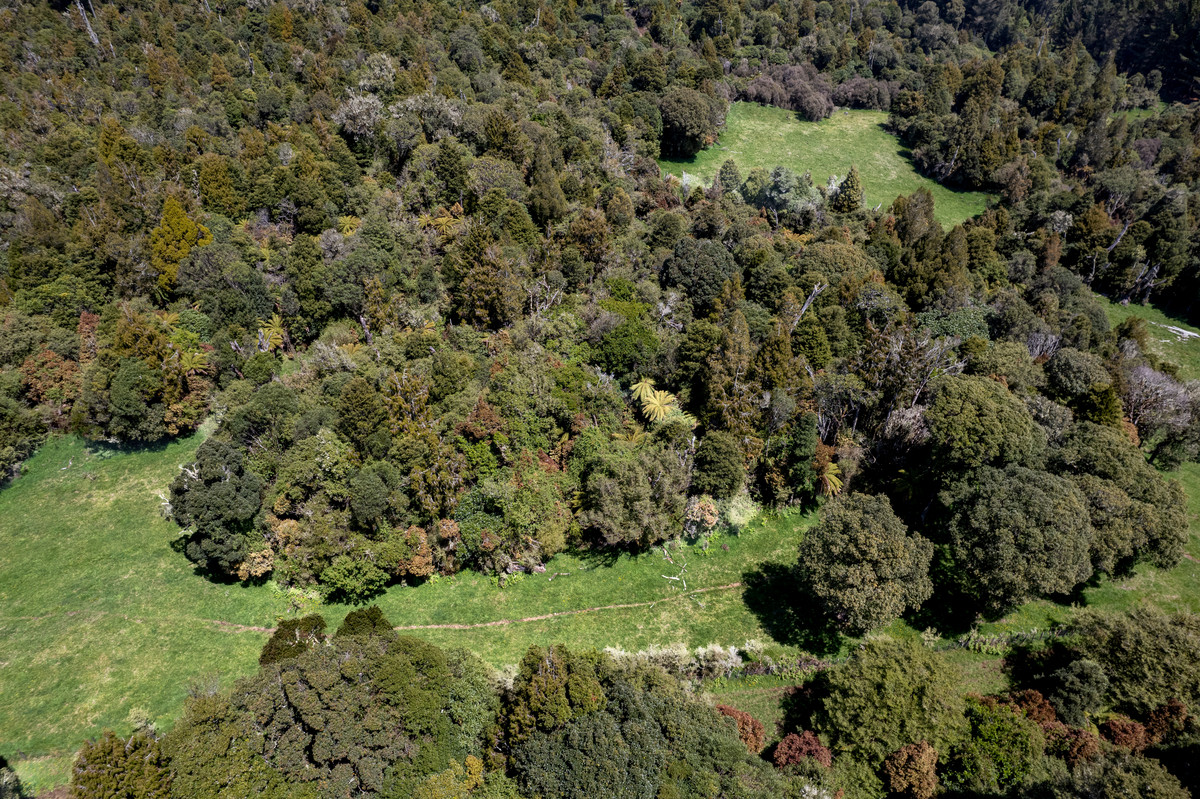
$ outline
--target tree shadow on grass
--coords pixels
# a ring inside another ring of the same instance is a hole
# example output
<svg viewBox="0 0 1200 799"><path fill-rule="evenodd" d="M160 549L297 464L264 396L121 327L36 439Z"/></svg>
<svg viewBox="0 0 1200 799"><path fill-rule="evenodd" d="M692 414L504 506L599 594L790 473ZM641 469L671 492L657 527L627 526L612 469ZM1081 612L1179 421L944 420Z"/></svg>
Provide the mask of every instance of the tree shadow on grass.
<svg viewBox="0 0 1200 799"><path fill-rule="evenodd" d="M834 653L840 649L842 641L841 634L825 619L821 610L813 598L804 594L798 586L791 568L780 563L764 563L756 571L743 573L744 601L748 609L757 616L766 631L781 644L797 646L812 654L823 655Z"/></svg>
<svg viewBox="0 0 1200 799"><path fill-rule="evenodd" d="M85 440L85 451L92 457L99 460L107 460L118 456L125 455L162 452L172 444L182 439L167 437L154 442L121 442L98 440Z"/></svg>
<svg viewBox="0 0 1200 799"><path fill-rule="evenodd" d="M627 551L611 547L591 546L584 546L572 550L571 554L587 565L588 569L603 568L609 568L615 565L619 559L619 557Z"/></svg>

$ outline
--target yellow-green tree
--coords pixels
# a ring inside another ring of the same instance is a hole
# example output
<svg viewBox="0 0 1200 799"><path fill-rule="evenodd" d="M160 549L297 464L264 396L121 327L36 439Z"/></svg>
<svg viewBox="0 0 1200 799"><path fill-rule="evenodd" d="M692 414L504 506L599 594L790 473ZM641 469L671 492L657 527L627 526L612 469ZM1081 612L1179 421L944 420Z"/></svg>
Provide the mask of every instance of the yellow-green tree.
<svg viewBox="0 0 1200 799"><path fill-rule="evenodd" d="M208 228L190 219L178 199L169 195L165 200L160 224L150 232L151 251L150 258L152 267L158 277L158 288L162 291L169 291L174 287L180 263L186 258L193 248L203 246L212 242L212 236Z"/></svg>

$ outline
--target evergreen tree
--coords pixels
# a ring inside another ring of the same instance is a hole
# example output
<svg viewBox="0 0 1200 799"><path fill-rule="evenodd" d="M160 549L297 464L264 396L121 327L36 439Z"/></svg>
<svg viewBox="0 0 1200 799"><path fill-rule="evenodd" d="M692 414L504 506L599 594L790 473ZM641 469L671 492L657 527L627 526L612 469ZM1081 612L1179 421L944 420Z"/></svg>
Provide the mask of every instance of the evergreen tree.
<svg viewBox="0 0 1200 799"><path fill-rule="evenodd" d="M826 505L820 522L808 531L800 545L798 574L808 593L813 594L835 626L851 634L861 634L891 622L908 610L916 610L933 592L928 572L934 546L920 535L910 535L904 524L894 513L886 497L854 493Z"/></svg>
<svg viewBox="0 0 1200 799"><path fill-rule="evenodd" d="M181 203L173 196L168 196L164 203L160 224L150 232L150 264L158 277L158 289L163 292L169 292L174 288L180 264L189 254L193 248L207 245L213 241L210 231L188 217Z"/></svg>
<svg viewBox="0 0 1200 799"><path fill-rule="evenodd" d="M462 204L465 199L469 177L468 169L462 147L449 138L441 140L438 147L434 171L440 187L439 200L446 205Z"/></svg>
<svg viewBox="0 0 1200 799"><path fill-rule="evenodd" d="M544 143L536 149L527 204L532 218L541 226L561 218L566 213L567 203L551 161L550 153Z"/></svg>
<svg viewBox="0 0 1200 799"><path fill-rule="evenodd" d="M850 213L860 209L863 202L863 190L857 166L852 165L848 174L839 185L836 193L832 199L830 205L831 209L838 213Z"/></svg>

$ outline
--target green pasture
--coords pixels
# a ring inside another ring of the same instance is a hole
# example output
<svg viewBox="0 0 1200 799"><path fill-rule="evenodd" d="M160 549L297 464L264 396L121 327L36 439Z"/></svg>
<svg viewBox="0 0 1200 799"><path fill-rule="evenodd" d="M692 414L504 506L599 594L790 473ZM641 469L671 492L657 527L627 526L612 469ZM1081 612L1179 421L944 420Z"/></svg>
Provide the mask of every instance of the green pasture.
<svg viewBox="0 0 1200 799"><path fill-rule="evenodd" d="M794 112L747 102L732 103L719 142L689 159L665 159L658 162L664 170L681 178L684 173L710 183L725 160L733 158L743 176L754 167L772 168L780 164L798 173L809 171L815 184L824 185L831 174L843 179L852 164L859 168L867 207L888 206L896 198L926 186L935 198L935 217L948 228L985 210L989 197L986 193L955 191L917 173L906 148L883 127L888 115L884 111L838 110L829 118L817 123L800 120Z"/></svg>
<svg viewBox="0 0 1200 799"><path fill-rule="evenodd" d="M1156 355L1180 367L1180 377L1184 379L1200 379L1200 328L1165 313L1154 306L1132 303L1125 305L1113 302L1100 295L1095 295L1108 316L1110 322L1114 327L1132 315L1148 322L1151 343ZM1185 333L1196 334L1190 336Z"/></svg>
<svg viewBox="0 0 1200 799"><path fill-rule="evenodd" d="M228 683L253 671L268 628L293 609L286 596L269 585L217 584L197 574L172 544L179 530L160 515L161 497L181 464L190 461L204 434L157 448L130 452L100 448L72 436L51 441L28 462L26 473L0 492L0 749L26 778L47 786L65 781L71 753L82 740L107 728L128 732L135 708L165 727L176 717L192 684ZM496 666L516 662L530 644L560 642L576 647L636 649L675 642L741 644L753 637L771 643L769 628L746 604L740 582L763 561L785 562L794 556L796 536L814 517L796 514L752 524L739 536L725 536L704 553L696 546L670 549L670 563L661 549L638 557L594 558L565 554L550 561L544 574L530 575L501 588L490 578L470 573L390 590L377 601L395 625L468 625L510 620L511 624L461 629L422 629L411 632L441 645L470 647ZM350 608L329 604L318 609L335 626ZM587 611L532 622L520 619L573 610Z"/></svg>

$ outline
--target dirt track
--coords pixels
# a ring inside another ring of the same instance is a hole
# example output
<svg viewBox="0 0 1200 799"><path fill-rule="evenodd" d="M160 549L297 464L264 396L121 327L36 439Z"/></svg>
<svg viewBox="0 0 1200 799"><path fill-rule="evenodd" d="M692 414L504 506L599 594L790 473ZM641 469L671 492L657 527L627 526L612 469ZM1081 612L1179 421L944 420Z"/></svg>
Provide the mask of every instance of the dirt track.
<svg viewBox="0 0 1200 799"><path fill-rule="evenodd" d="M652 601L616 604L555 612L541 615L469 624L452 624L408 625L398 626L393 629L400 631L427 630L434 629L464 630L505 626L522 623L548 620L555 618L611 610L650 607L660 603L674 601L709 592L739 588L743 585L740 581L723 585L690 590ZM236 632L273 633L275 628L242 625L219 620L205 620L225 631Z"/></svg>

